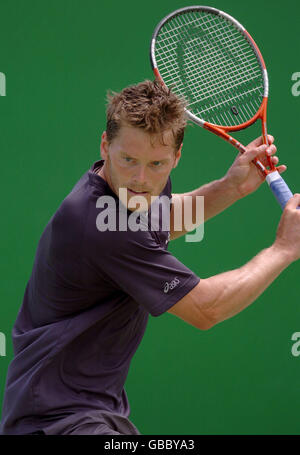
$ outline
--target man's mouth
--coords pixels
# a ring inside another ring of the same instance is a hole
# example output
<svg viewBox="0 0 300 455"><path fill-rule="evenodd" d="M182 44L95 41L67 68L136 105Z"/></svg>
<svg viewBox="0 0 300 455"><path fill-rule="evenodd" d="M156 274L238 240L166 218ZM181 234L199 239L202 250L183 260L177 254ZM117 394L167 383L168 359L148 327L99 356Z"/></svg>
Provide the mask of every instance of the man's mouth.
<svg viewBox="0 0 300 455"><path fill-rule="evenodd" d="M149 192L141 191L135 191L129 188L127 188L129 192L133 193L131 194L140 195L147 195L148 193Z"/></svg>

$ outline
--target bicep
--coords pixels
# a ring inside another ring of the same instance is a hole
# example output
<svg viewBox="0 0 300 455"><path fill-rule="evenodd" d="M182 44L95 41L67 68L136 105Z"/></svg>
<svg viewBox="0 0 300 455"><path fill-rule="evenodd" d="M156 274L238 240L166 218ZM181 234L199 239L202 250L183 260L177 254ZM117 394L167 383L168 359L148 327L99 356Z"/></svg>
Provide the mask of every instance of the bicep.
<svg viewBox="0 0 300 455"><path fill-rule="evenodd" d="M201 330L206 330L212 327L215 323L209 311L209 310L213 303L214 299L214 294L211 288L210 281L206 279L201 279L199 283L187 294L169 309L168 312L180 318L186 322Z"/></svg>

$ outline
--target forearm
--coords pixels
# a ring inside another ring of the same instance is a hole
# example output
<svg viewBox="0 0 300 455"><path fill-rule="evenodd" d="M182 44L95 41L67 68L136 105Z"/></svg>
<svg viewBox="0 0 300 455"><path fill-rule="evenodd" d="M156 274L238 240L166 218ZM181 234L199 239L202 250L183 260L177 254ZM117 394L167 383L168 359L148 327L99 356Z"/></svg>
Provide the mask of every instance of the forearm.
<svg viewBox="0 0 300 455"><path fill-rule="evenodd" d="M213 276L205 280L208 291L206 301L202 299L201 308L215 324L232 317L253 303L276 278L292 261L290 257L274 245L262 251L245 265L238 269Z"/></svg>
<svg viewBox="0 0 300 455"><path fill-rule="evenodd" d="M238 194L234 187L229 185L229 184L225 176L224 178L206 184L199 188L189 193L184 194L192 196L195 202L197 196L204 196L204 222L211 218L215 216L233 204L239 199Z"/></svg>
<svg viewBox="0 0 300 455"><path fill-rule="evenodd" d="M193 191L180 194L173 194L173 206L170 229L171 239L175 239L185 234L190 231L185 229L184 220L184 198L187 197L193 200L191 204L192 210L191 219L193 224L193 228L192 230L199 226L201 222L206 221L224 210L236 202L239 198L238 193L234 187L230 185L225 177L224 178L208 183ZM197 210L197 197L201 196L204 197L204 214L201 214L199 210ZM181 206L181 210L176 209L176 204ZM180 230L176 229L176 225L182 227ZM181 220L177 220L179 216Z"/></svg>

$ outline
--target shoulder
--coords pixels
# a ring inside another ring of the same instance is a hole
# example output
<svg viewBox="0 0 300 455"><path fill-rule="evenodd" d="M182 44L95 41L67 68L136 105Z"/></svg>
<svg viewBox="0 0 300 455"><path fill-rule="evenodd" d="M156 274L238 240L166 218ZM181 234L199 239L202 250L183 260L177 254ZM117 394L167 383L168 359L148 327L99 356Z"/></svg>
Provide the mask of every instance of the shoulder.
<svg viewBox="0 0 300 455"><path fill-rule="evenodd" d="M86 231L86 242L95 250L101 250L103 255L120 254L128 254L147 248L157 248L156 238L148 227L148 222L143 217L139 218L133 213L128 216L124 213L119 214L116 210L110 208L106 210L102 210L90 221Z"/></svg>

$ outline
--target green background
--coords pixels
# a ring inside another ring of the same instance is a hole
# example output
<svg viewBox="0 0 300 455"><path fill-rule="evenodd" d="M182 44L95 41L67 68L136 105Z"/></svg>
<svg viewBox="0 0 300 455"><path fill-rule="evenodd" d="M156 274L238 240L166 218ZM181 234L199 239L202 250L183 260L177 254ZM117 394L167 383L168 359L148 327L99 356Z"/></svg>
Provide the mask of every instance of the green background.
<svg viewBox="0 0 300 455"><path fill-rule="evenodd" d="M0 331L6 335L7 357L0 357L0 407L2 403L7 367L13 355L11 333L31 270L38 241L47 222L80 177L99 157L100 136L105 127L105 100L107 88L117 91L126 86L152 77L148 54L151 34L158 21L172 10L195 3L182 0L112 2L96 0L0 0L0 71L6 74L7 90L6 97L0 97L1 203L1 284ZM131 404L131 419L143 434L299 434L299 385L300 357L293 357L291 335L300 330L299 281L300 263L293 263L248 309L207 331L200 331L169 314L150 319L144 338L133 360L125 387ZM276 1L254 0L247 3L234 0L205 0L205 4L217 7L237 18L253 36L264 56L270 78L269 132L275 136L280 161L288 165L285 177L293 192L300 191L298 180L300 99L291 95L292 74L300 70L299 18L300 4L297 0ZM204 240L199 243L188 243L182 238L170 243L170 250L199 276L204 278L242 265L274 240L282 210L264 183L257 191L205 224ZM188 191L212 180L222 177L234 159L235 149L217 137L196 126L187 129L180 165L172 172L173 192ZM244 144L260 134L260 126L256 125L236 135Z"/></svg>

